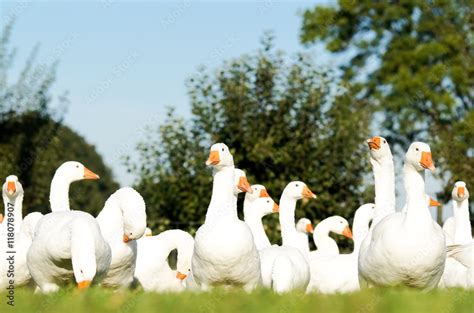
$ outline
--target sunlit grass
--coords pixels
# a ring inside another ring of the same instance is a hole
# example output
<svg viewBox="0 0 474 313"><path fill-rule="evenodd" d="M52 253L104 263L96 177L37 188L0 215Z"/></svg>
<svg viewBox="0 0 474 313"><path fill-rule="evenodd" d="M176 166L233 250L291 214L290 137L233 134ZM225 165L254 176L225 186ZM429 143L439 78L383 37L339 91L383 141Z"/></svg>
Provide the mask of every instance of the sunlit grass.
<svg viewBox="0 0 474 313"><path fill-rule="evenodd" d="M351 294L325 296L316 294L310 295L295 293L279 296L267 290L258 290L248 294L244 292L235 290L231 291L217 290L207 293L187 292L179 294L164 294L146 293L142 291L119 291L115 292L96 287L84 292L80 292L71 288L63 290L55 294L46 295L36 294L27 289L17 289L15 293L15 311L22 312L58 312L65 313L88 312L118 312L122 313L167 312L278 312L286 313L301 312L307 313L314 312L342 312L346 313L395 312L443 312L447 313L474 312L474 291L456 290L437 290L430 292L422 292L415 290L395 288L391 289L373 289ZM0 312L10 312L10 307L6 305L6 294L1 294Z"/></svg>

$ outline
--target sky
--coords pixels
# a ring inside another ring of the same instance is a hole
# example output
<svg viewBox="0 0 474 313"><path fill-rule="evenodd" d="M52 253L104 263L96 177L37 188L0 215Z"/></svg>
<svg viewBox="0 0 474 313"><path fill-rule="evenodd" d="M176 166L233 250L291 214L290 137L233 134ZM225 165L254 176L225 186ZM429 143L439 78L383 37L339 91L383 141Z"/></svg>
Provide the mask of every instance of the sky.
<svg viewBox="0 0 474 313"><path fill-rule="evenodd" d="M219 66L223 61L257 50L263 33L269 30L274 33L276 47L291 55L299 51L314 53L321 64L327 65L335 61L319 46L308 48L301 45L298 39L302 19L300 12L317 4L331 4L333 1L276 1L272 0L254 1L157 1L131 2L111 0L93 1L4 1L0 2L0 26L14 15L15 21L11 44L18 50L12 71L13 77L17 75L35 45L40 44L39 63L50 63L59 59L57 80L51 92L57 96L67 91L70 102L64 122L93 144L113 171L115 177L122 186L134 183L134 177L126 172L126 168L121 160L124 155L137 156L135 149L137 142L145 139L146 126L156 126L163 121L168 106L174 106L178 114L189 117L189 103L184 81L203 65L211 69ZM441 188L429 174L427 184L428 192L433 194ZM403 198L403 188L399 179L397 186Z"/></svg>

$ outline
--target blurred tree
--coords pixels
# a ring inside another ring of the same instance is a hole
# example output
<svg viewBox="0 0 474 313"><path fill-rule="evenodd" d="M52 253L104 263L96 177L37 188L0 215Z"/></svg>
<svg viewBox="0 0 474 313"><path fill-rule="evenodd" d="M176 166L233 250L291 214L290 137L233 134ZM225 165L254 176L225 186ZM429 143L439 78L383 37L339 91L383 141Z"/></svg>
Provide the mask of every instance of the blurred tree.
<svg viewBox="0 0 474 313"><path fill-rule="evenodd" d="M24 214L34 211L49 212L49 193L50 183L56 169L63 161L76 160L81 162L101 176L101 180L97 182L84 182L73 184L70 190L71 207L94 213L98 212L103 206L107 197L117 188L117 184L113 181L111 172L105 165L93 146L87 144L85 140L69 128L63 125L61 109L67 105L67 98L65 94L59 97L57 109L53 109L50 89L55 79L55 65L43 64L37 65L34 60L38 49L34 50L16 81L12 84L7 77L12 64L14 53L9 46L12 24L8 24L4 29L0 39L0 181L4 180L6 176L13 174L17 175L25 190L24 209Z"/></svg>
<svg viewBox="0 0 474 313"><path fill-rule="evenodd" d="M329 71L318 70L309 56L299 54L290 63L282 53L274 50L271 36L267 35L262 42L262 47L257 53L226 62L215 73L202 69L187 82L191 104L192 116L188 121L178 117L171 110L165 123L156 131L150 128L149 137L139 145L141 159L137 162L128 161L130 170L140 176L137 187L147 199L150 227L161 229L180 226L192 232L201 225L210 200L212 184L211 171L204 166L212 142L225 142L233 153L236 167L246 170L250 183L263 183L277 202L288 181L303 180L318 195L318 199L301 203L301 209L296 210L297 217L307 217L313 220L320 220L334 214L350 217L354 211L362 202L365 189L363 179L368 167L367 149L363 143L368 136L369 112L363 101L351 96L356 91L348 91L349 86L333 83L333 74ZM279 235L276 226L277 216L268 217L269 233L274 241Z"/></svg>
<svg viewBox="0 0 474 313"><path fill-rule="evenodd" d="M435 161L443 172L444 191L439 197L448 202L454 181L463 180L474 189L474 88L474 49L472 1L421 0L377 2L371 1L339 1L337 6L328 7L318 6L303 13L301 41L307 44L322 42L330 52L347 53L349 62L343 65L344 78L363 87L361 96L383 114L381 123L374 129L387 129L381 133L404 149L415 139L429 142L434 152ZM438 211L439 221L442 216Z"/></svg>

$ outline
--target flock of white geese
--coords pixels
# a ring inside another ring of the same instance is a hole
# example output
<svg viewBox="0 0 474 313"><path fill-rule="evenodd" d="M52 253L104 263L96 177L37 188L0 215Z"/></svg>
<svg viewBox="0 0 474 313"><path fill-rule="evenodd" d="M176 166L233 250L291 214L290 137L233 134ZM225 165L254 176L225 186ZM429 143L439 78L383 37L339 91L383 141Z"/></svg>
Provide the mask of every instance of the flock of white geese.
<svg viewBox="0 0 474 313"><path fill-rule="evenodd" d="M153 236L147 227L145 201L137 191L129 187L121 188L109 197L99 215L95 217L88 213L69 209L69 186L74 181L100 178L79 162L67 161L57 169L51 183L50 198L51 213L43 215L37 211L22 217L23 187L13 174L7 178L2 190L5 212L0 227L1 257L0 266L0 289L5 290L9 285L33 287L38 292L54 292L73 282L80 289L88 288L92 284L119 289L141 286L145 291L166 292L187 290L208 290L216 286L234 286L249 291L260 286L282 293L294 290L323 293L352 292L364 287L404 285L425 290L450 287L472 288L474 284L473 270L474 256L468 202L469 194L465 183L460 181L455 184L452 193L453 216L447 220L442 229L431 217L429 205L440 205L425 193L424 170L435 170L429 145L421 142L412 143L406 153L403 171L406 194L406 203L399 213L395 208L395 175L393 158L387 140L378 136L368 139L369 153L375 181L375 203L364 204L356 210L351 231L347 220L340 216L332 216L322 221L313 229L311 221L305 218L295 222L296 202L302 198L315 199L315 195L303 181L293 181L286 186L277 206L263 185L250 185L244 172L234 166L233 156L224 143L213 144L206 164L213 169L212 195L204 223L198 230L194 238L183 230L169 230ZM278 212L283 245L272 245L265 233L262 217ZM353 253L340 254L336 241L329 236L330 232L354 239ZM238 195L244 191L244 222L238 218L237 208ZM176 269L167 262L171 250L177 250ZM317 250L310 251L308 239L312 234Z"/></svg>

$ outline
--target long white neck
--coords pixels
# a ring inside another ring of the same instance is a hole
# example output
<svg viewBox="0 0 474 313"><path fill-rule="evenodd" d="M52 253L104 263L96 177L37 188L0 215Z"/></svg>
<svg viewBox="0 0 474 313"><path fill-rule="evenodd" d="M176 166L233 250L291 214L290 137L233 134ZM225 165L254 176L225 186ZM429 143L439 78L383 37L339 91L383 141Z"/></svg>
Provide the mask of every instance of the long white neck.
<svg viewBox="0 0 474 313"><path fill-rule="evenodd" d="M233 217L237 218L236 200L233 195L234 175L234 166L227 166L220 169L215 169L213 173L213 187L211 200L207 211L205 223L210 222L222 217Z"/></svg>
<svg viewBox="0 0 474 313"><path fill-rule="evenodd" d="M53 178L51 183L50 194L50 199L49 197L51 209L52 212L65 211L70 211L69 196L69 189L71 181L56 173Z"/></svg>
<svg viewBox="0 0 474 313"><path fill-rule="evenodd" d="M469 212L468 199L463 199L465 200L459 202L454 200L452 201L453 205L453 211L455 223L454 244L464 245L472 242L471 227Z"/></svg>
<svg viewBox="0 0 474 313"><path fill-rule="evenodd" d="M22 212L23 194L18 194L13 202L7 197L3 196L4 204L4 222L1 224L4 225L3 230L6 231L8 223L7 223L12 213L14 220L14 231L15 233L19 232L22 224L23 218Z"/></svg>
<svg viewBox="0 0 474 313"><path fill-rule="evenodd" d="M413 229L421 229L418 227L422 224L431 223L432 218L425 198L425 190L424 171L418 171L412 166L408 164L404 164L404 178L406 194L406 200L407 206L405 223Z"/></svg>
<svg viewBox="0 0 474 313"><path fill-rule="evenodd" d="M393 159L391 155L383 158L379 161L372 158L370 159L373 169L375 188L375 209L373 221L374 226L382 219L386 216L392 213L395 213L395 180Z"/></svg>
<svg viewBox="0 0 474 313"><path fill-rule="evenodd" d="M279 215L279 220L281 228L281 233L283 245L292 246L296 248L299 248L297 244L298 240L297 231L295 225L295 216L296 200L288 197L283 193L280 199L280 203L279 204L280 208Z"/></svg>
<svg viewBox="0 0 474 313"><path fill-rule="evenodd" d="M244 214L244 220L251 230L257 250L261 250L271 246L271 244L265 232L262 221L261 217L255 214ZM244 213L252 210L252 202L245 198L244 205Z"/></svg>
<svg viewBox="0 0 474 313"><path fill-rule="evenodd" d="M325 253L334 253L338 254L339 250L336 241L329 236L329 231L330 233L329 226L327 221L323 220L315 227L313 235L313 239L318 251Z"/></svg>
<svg viewBox="0 0 474 313"><path fill-rule="evenodd" d="M356 215L354 218L354 221L352 227L353 236L354 248L353 252L354 254L358 254L362 242L369 232L369 224L370 220L368 220Z"/></svg>

